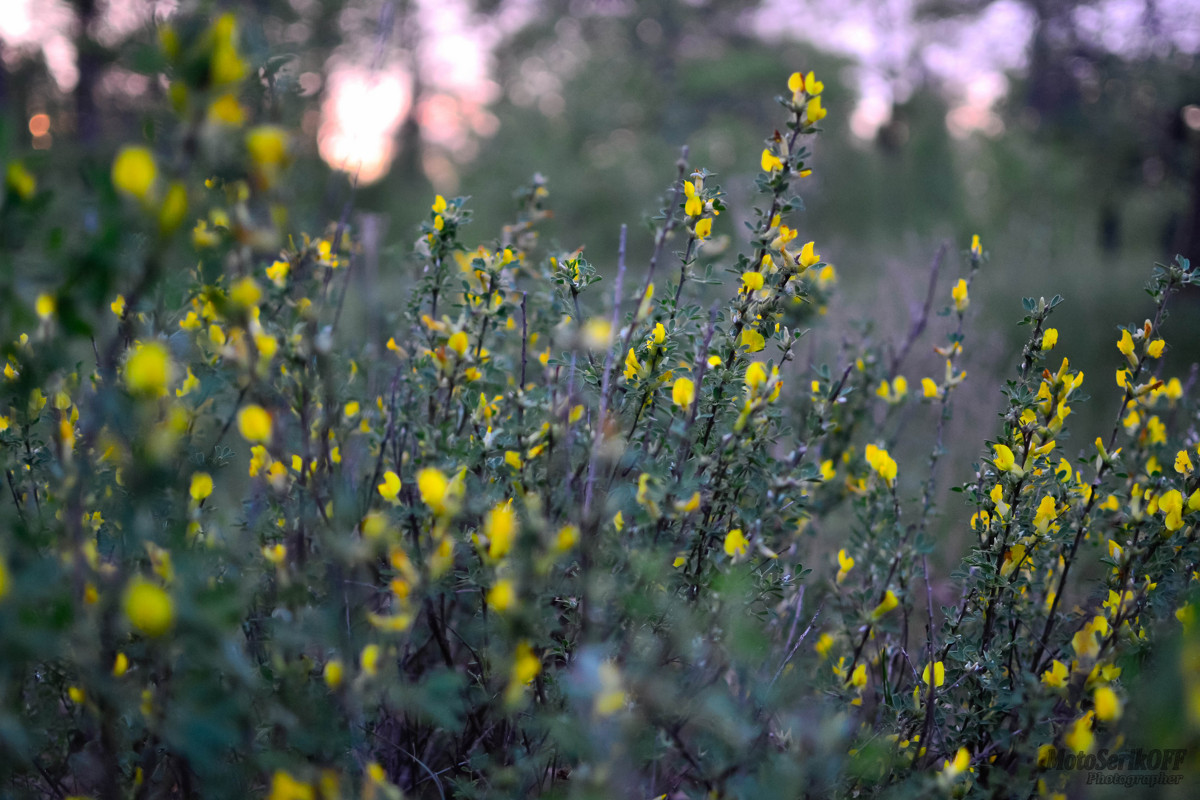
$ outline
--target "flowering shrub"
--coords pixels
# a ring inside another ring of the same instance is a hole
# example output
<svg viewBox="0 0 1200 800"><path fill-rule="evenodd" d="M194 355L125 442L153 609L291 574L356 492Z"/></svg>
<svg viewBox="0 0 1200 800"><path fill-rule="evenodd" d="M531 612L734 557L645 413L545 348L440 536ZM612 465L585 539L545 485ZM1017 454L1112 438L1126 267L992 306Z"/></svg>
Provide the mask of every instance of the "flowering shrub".
<svg viewBox="0 0 1200 800"><path fill-rule="evenodd" d="M1184 258L1153 273L1151 319L1114 333L1115 378L1091 381L1118 412L1112 428L1083 449L1066 439L1085 377L1058 355L1053 300L1026 301L1027 339L1002 418L962 485L973 543L954 576L958 600L935 604L929 559L944 429L962 381L971 282L987 260L977 237L965 252L966 272L943 297L945 372L910 383L899 371L918 334L894 351L868 345L808 374L791 364L807 325L818 325L837 274L794 227L810 156L804 145L826 113L817 76L793 74L780 101L787 127L766 141L744 251L734 256L712 244L733 232L721 187L682 158L655 225L653 256L635 278L623 255L603 269L537 240L550 195L540 179L518 192L515 218L494 237L472 238L467 199L434 197L413 248L419 275L378 341L347 333L346 298L362 252L345 218L314 237L291 230L285 202L293 132L252 118L248 96L263 89L240 51L233 17L162 29L159 46L178 132L115 153L98 238L114 237L125 259L89 276L85 249L28 312L10 312L0 430L7 495L0 552L0 779L5 796L361 798L509 796L750 797L898 792L1051 796L1072 786L1057 756L1118 749L1136 731L1127 676L1157 668L1200 726L1196 601L1199 459L1191 386L1161 372L1167 302L1196 276ZM933 411L927 459L900 463L873 423L877 414L923 403ZM45 202L34 171L11 161L1 223L9 230ZM1152 659L1183 631L1180 671ZM725 298L708 309L695 299L706 283Z"/></svg>

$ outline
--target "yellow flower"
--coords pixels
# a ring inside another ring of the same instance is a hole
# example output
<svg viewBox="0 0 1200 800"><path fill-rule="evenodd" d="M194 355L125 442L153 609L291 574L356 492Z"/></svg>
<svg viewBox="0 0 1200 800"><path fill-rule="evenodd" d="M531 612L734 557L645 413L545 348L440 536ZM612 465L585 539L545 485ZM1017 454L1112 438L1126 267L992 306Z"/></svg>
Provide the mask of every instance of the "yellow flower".
<svg viewBox="0 0 1200 800"><path fill-rule="evenodd" d="M270 167L276 167L284 163L287 157L288 143L288 134L284 129L271 125L263 125L253 128L247 132L245 140L248 154L255 164Z"/></svg>
<svg viewBox="0 0 1200 800"><path fill-rule="evenodd" d="M827 658L828 654L834 643L834 638L827 632L823 632L818 638L814 648L822 659Z"/></svg>
<svg viewBox="0 0 1200 800"><path fill-rule="evenodd" d="M685 187L690 190L685 205L685 214L692 217L700 216L703 212L704 205L702 199L695 194L690 181L685 181Z"/></svg>
<svg viewBox="0 0 1200 800"><path fill-rule="evenodd" d="M815 242L811 241L802 246L798 260L798 264L805 269L815 265L820 262L821 258L820 254L814 252Z"/></svg>
<svg viewBox="0 0 1200 800"><path fill-rule="evenodd" d="M203 321L194 310L190 310L187 314L184 319L180 320L179 327L185 331L196 331L203 327Z"/></svg>
<svg viewBox="0 0 1200 800"><path fill-rule="evenodd" d="M37 180L19 161L13 161L8 166L6 172L6 185L19 197L23 200L29 200L36 192Z"/></svg>
<svg viewBox="0 0 1200 800"><path fill-rule="evenodd" d="M157 168L154 157L149 150L143 147L127 146L120 151L114 161L111 174L113 184L117 190L143 202L148 202L158 176Z"/></svg>
<svg viewBox="0 0 1200 800"><path fill-rule="evenodd" d="M1050 524L1056 519L1058 514L1055 500L1050 496L1046 494L1041 500L1035 514L1034 525L1038 533L1044 535L1048 532Z"/></svg>
<svg viewBox="0 0 1200 800"><path fill-rule="evenodd" d="M748 292L759 290L763 288L764 281L762 273L755 271L749 271L742 274L743 289Z"/></svg>
<svg viewBox="0 0 1200 800"><path fill-rule="evenodd" d="M1108 686L1100 686L1094 691L1094 702L1096 717L1102 721L1106 722L1119 719L1122 713L1122 704L1115 692Z"/></svg>
<svg viewBox="0 0 1200 800"><path fill-rule="evenodd" d="M993 446L994 452L994 463L997 469L1003 472L1014 471L1015 463L1015 457L1012 451L1008 446L1001 444L997 444Z"/></svg>
<svg viewBox="0 0 1200 800"><path fill-rule="evenodd" d="M1147 421L1146 425L1150 443L1153 444L1166 444L1166 430L1164 425L1158 416L1152 416Z"/></svg>
<svg viewBox="0 0 1200 800"><path fill-rule="evenodd" d="M1137 361L1133 358L1134 344L1131 334L1128 330L1123 329L1117 344L1119 351L1129 359L1133 364Z"/></svg>
<svg viewBox="0 0 1200 800"><path fill-rule="evenodd" d="M891 589L887 590L883 599L871 612L871 619L875 621L881 618L899 605L899 600Z"/></svg>
<svg viewBox="0 0 1200 800"><path fill-rule="evenodd" d="M1174 464L1175 471L1184 475L1190 475L1194 469L1194 465L1190 458L1190 455L1186 449L1178 451Z"/></svg>
<svg viewBox="0 0 1200 800"><path fill-rule="evenodd" d="M889 455L887 451L872 444L868 444L865 449L864 454L869 466L882 478L889 487L894 486L898 471L898 466L894 459Z"/></svg>
<svg viewBox="0 0 1200 800"><path fill-rule="evenodd" d="M197 472L192 475L189 493L191 497L194 501L202 501L211 495L213 490L213 479L208 473L202 472Z"/></svg>
<svg viewBox="0 0 1200 800"><path fill-rule="evenodd" d="M164 589L141 578L135 578L126 590L124 598L124 612L135 629L148 636L157 637L167 632L173 623L174 613L172 600Z"/></svg>
<svg viewBox="0 0 1200 800"><path fill-rule="evenodd" d="M1183 500L1182 493L1178 490L1172 489L1162 494L1158 499L1158 508L1164 515L1164 521L1167 531L1178 531L1182 526Z"/></svg>
<svg viewBox="0 0 1200 800"><path fill-rule="evenodd" d="M252 277L246 276L234 283L230 288L229 298L234 304L244 308L249 308L257 305L261 299L262 295L261 289Z"/></svg>
<svg viewBox="0 0 1200 800"><path fill-rule="evenodd" d="M575 525L569 524L565 524L558 532L555 539L555 549L560 553L565 552L571 549L578 543L580 535L579 529Z"/></svg>
<svg viewBox="0 0 1200 800"><path fill-rule="evenodd" d="M612 328L609 320L598 317L594 317L584 323L582 333L585 346L594 351L607 348L611 342L612 334Z"/></svg>
<svg viewBox="0 0 1200 800"><path fill-rule="evenodd" d="M447 342L447 346L461 358L465 355L469 346L469 340L466 332L458 331L450 336Z"/></svg>
<svg viewBox="0 0 1200 800"><path fill-rule="evenodd" d="M752 353L761 351L765 346L765 339L761 333L751 328L745 328L741 333L739 340L739 344L746 349L747 352Z"/></svg>
<svg viewBox="0 0 1200 800"><path fill-rule="evenodd" d="M268 188L274 184L288 160L288 135L284 129L273 125L262 125L250 129L246 134L245 140L247 152L251 160L252 174L257 186L264 189Z"/></svg>
<svg viewBox="0 0 1200 800"><path fill-rule="evenodd" d="M277 770L273 776L268 800L315 800L316 796L313 786L307 783L296 780L287 771Z"/></svg>
<svg viewBox="0 0 1200 800"><path fill-rule="evenodd" d="M764 149L760 160L762 170L769 173L773 173L782 169L784 165L782 160L769 149Z"/></svg>
<svg viewBox="0 0 1200 800"><path fill-rule="evenodd" d="M944 664L941 660L933 663L933 679L935 687L940 687L944 686L945 674ZM930 682L930 665L927 663L922 674L922 680L927 686Z"/></svg>
<svg viewBox="0 0 1200 800"><path fill-rule="evenodd" d="M690 513L695 511L700 507L701 501L701 496L699 491L695 491L692 496L685 501L677 501L674 508L683 513Z"/></svg>
<svg viewBox="0 0 1200 800"><path fill-rule="evenodd" d="M541 671L541 662L527 641L522 640L517 645L513 660L512 679L521 685L529 685Z"/></svg>
<svg viewBox="0 0 1200 800"><path fill-rule="evenodd" d="M944 760L943 767L940 773L947 778L953 779L968 769L970 765L970 754L966 747L960 747L952 761L948 760Z"/></svg>
<svg viewBox="0 0 1200 800"><path fill-rule="evenodd" d="M703 213L704 203L697 193L693 182L684 180L684 190L686 198L685 207L685 214L689 216L699 216Z"/></svg>
<svg viewBox="0 0 1200 800"><path fill-rule="evenodd" d="M976 234L972 236L972 240L970 248L971 257L978 258L982 256L982 248L979 235Z"/></svg>
<svg viewBox="0 0 1200 800"><path fill-rule="evenodd" d="M705 218L698 221L695 226L695 235L697 239L702 240L706 239L711 235L712 225L712 218Z"/></svg>
<svg viewBox="0 0 1200 800"><path fill-rule="evenodd" d="M214 247L221 242L222 232L217 226L214 222L214 229L209 229L207 220L203 219L198 219L192 231L192 238L193 246L198 249Z"/></svg>
<svg viewBox="0 0 1200 800"><path fill-rule="evenodd" d="M930 378L927 377L922 379L922 387L924 398L934 398L938 396L939 389L936 383Z"/></svg>
<svg viewBox="0 0 1200 800"><path fill-rule="evenodd" d="M240 82L246 74L246 65L237 52L236 43L236 17L231 13L221 14L214 22L211 31L212 43L211 60L209 66L209 76L215 87ZM177 52L178 42L172 35L165 40L173 43L170 47L164 47L169 52Z"/></svg>
<svg viewBox="0 0 1200 800"><path fill-rule="evenodd" d="M955 303L956 310L960 313L966 310L969 305L968 287L965 279L959 279L952 291L952 296Z"/></svg>
<svg viewBox="0 0 1200 800"><path fill-rule="evenodd" d="M214 100L208 107L208 120L213 123L235 127L239 126L245 121L245 110L240 104L233 93L225 93Z"/></svg>
<svg viewBox="0 0 1200 800"><path fill-rule="evenodd" d="M501 579L487 592L486 599L487 605L501 614L509 610L516 604L516 592L512 582L506 579Z"/></svg>
<svg viewBox="0 0 1200 800"><path fill-rule="evenodd" d="M808 124L815 124L827 116L827 110L823 108L821 99L818 95L808 100L805 109L805 114Z"/></svg>
<svg viewBox="0 0 1200 800"><path fill-rule="evenodd" d="M11 581L6 561L0 555L0 601L9 593Z"/></svg>
<svg viewBox="0 0 1200 800"><path fill-rule="evenodd" d="M398 494L403 485L399 477L393 470L389 470L384 473L382 482L377 485L377 490L383 499L393 504L398 503Z"/></svg>
<svg viewBox="0 0 1200 800"><path fill-rule="evenodd" d="M847 556L845 549L840 549L837 555L837 559L839 566L839 570L836 576L836 582L840 585L856 563L852 557Z"/></svg>
<svg viewBox="0 0 1200 800"><path fill-rule="evenodd" d="M366 770L366 774L369 779L376 784L387 785L388 782L386 772L379 762L372 761L367 764Z"/></svg>
<svg viewBox="0 0 1200 800"><path fill-rule="evenodd" d="M1060 688L1066 685L1069 674L1067 667L1060 661L1054 660L1048 669L1041 674L1041 679L1042 683L1051 688Z"/></svg>
<svg viewBox="0 0 1200 800"><path fill-rule="evenodd" d="M672 396L673 402L684 410L688 410L694 401L695 395L694 383L691 379L684 377L680 377L675 380L672 389Z"/></svg>
<svg viewBox="0 0 1200 800"><path fill-rule="evenodd" d="M251 458L249 466L249 477L255 477L267 468L271 462L271 458L265 447L261 445L254 445L251 449Z"/></svg>
<svg viewBox="0 0 1200 800"><path fill-rule="evenodd" d="M787 85L793 96L793 103L798 104L800 100L800 95L804 92L805 86L803 75L799 72L794 72L789 77Z"/></svg>
<svg viewBox="0 0 1200 800"><path fill-rule="evenodd" d="M360 657L360 663L363 673L369 676L377 675L379 662L381 654L381 648L375 644L368 644L362 651Z"/></svg>
<svg viewBox="0 0 1200 800"><path fill-rule="evenodd" d="M1081 659L1089 661L1095 659L1099 652L1101 636L1107 635L1109 628L1107 618L1100 616L1095 616L1092 621L1084 625L1072 638L1072 647L1077 656Z"/></svg>
<svg viewBox="0 0 1200 800"><path fill-rule="evenodd" d="M637 376L641 369L641 365L636 356L634 349L631 347L627 353L623 375L626 380L631 380Z"/></svg>
<svg viewBox="0 0 1200 800"><path fill-rule="evenodd" d="M765 366L760 362L755 362L751 363L747 368L744 377L745 386L749 389L751 393L757 393L758 391L768 379L768 375Z"/></svg>
<svg viewBox="0 0 1200 800"><path fill-rule="evenodd" d="M43 293L38 296L35 303L35 310L39 318L46 320L50 319L55 313L57 305L53 295Z"/></svg>
<svg viewBox="0 0 1200 800"><path fill-rule="evenodd" d="M1093 723L1094 711L1089 711L1073 723L1063 738L1064 743L1069 749L1079 753L1086 753L1091 751L1094 743Z"/></svg>
<svg viewBox="0 0 1200 800"><path fill-rule="evenodd" d="M239 431L243 438L252 443L269 443L272 435L272 418L270 412L255 403L242 408L238 413L237 420Z"/></svg>
<svg viewBox="0 0 1200 800"><path fill-rule="evenodd" d="M126 361L124 374L126 386L132 394L151 397L158 397L166 394L166 389L171 377L171 360L166 347L156 341L136 343L134 351Z"/></svg>
<svg viewBox="0 0 1200 800"><path fill-rule="evenodd" d="M176 397L182 397L186 396L200 387L200 380L195 376L190 367L187 367L186 376L180 388L176 390Z"/></svg>
<svg viewBox="0 0 1200 800"><path fill-rule="evenodd" d="M323 671L323 678L325 682L330 688L335 690L341 685L344 672L344 666L340 660L334 659L327 662Z"/></svg>
<svg viewBox="0 0 1200 800"><path fill-rule="evenodd" d="M745 554L748 546L749 542L741 529L732 529L727 534L724 540L724 549L727 555L734 557L739 557Z"/></svg>
<svg viewBox="0 0 1200 800"><path fill-rule="evenodd" d="M1043 351L1047 351L1056 346L1058 339L1058 332L1056 328L1048 328L1043 333L1041 349Z"/></svg>
<svg viewBox="0 0 1200 800"><path fill-rule="evenodd" d="M860 688L866 685L867 681L867 673L865 664L859 663L855 668L849 680L849 685L856 688Z"/></svg>
<svg viewBox="0 0 1200 800"><path fill-rule="evenodd" d="M124 316L126 308L126 300L123 294L118 294L115 300L110 305L110 309L114 315L120 318Z"/></svg>
<svg viewBox="0 0 1200 800"><path fill-rule="evenodd" d="M129 670L129 660L126 654L122 652L118 652L115 657L111 673L115 677L121 677Z"/></svg>
<svg viewBox="0 0 1200 800"><path fill-rule="evenodd" d="M1185 632L1189 631L1195 623L1196 617L1196 607L1190 604L1186 604L1175 610L1175 617L1182 625Z"/></svg>
<svg viewBox="0 0 1200 800"><path fill-rule="evenodd" d="M439 469L428 467L419 471L417 478L419 492L423 502L433 510L435 514L440 516L446 513L448 509L448 499L450 483L446 476Z"/></svg>
<svg viewBox="0 0 1200 800"><path fill-rule="evenodd" d="M266 275L277 288L285 288L287 279L290 272L290 262L286 260L275 260L266 270Z"/></svg>
<svg viewBox="0 0 1200 800"><path fill-rule="evenodd" d="M188 197L186 187L180 181L173 181L167 188L166 194L159 210L158 219L160 232L165 235L174 232L182 223L187 215L188 203Z"/></svg>
<svg viewBox="0 0 1200 800"><path fill-rule="evenodd" d="M487 514L484 523L484 533L488 540L488 554L490 558L499 559L507 555L511 549L518 529L516 514L512 507L512 500L495 505Z"/></svg>

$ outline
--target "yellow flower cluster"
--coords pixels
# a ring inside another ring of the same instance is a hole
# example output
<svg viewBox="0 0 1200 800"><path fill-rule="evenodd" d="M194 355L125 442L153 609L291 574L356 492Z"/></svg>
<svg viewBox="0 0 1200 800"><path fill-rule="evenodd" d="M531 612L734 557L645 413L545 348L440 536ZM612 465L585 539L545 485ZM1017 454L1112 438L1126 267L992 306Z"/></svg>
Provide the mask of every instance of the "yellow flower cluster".
<svg viewBox="0 0 1200 800"><path fill-rule="evenodd" d="M705 192L704 183L705 173L700 171L692 174L691 180L685 180L683 184L685 196L684 211L696 240L702 242L711 236L713 219L720 214L718 194Z"/></svg>
<svg viewBox="0 0 1200 800"><path fill-rule="evenodd" d="M864 453L867 463L871 468L889 488L894 489L898 468L896 462L885 449L880 448L873 444L867 444Z"/></svg>

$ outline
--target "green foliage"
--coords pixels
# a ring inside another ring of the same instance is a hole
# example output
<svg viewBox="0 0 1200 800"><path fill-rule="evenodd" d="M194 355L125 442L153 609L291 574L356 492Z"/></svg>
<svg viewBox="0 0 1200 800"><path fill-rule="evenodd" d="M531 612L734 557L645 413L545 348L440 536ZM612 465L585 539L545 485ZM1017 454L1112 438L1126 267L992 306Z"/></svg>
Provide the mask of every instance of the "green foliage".
<svg viewBox="0 0 1200 800"><path fill-rule="evenodd" d="M975 542L949 580L930 573L930 557L944 548L931 531L944 432L962 382L971 286L987 261L977 238L965 251L966 272L940 301L945 373L909 384L900 369L935 312L933 299L906 342L848 341L837 365L796 365L807 326L819 325L838 273L795 231L824 89L812 73L788 80L781 129L766 139L744 244L715 177L681 159L652 224L647 268L633 288L624 228L615 265L539 241L551 194L540 176L515 194L514 218L479 245L467 198L433 198L411 251L419 276L407 301L364 338L347 332L347 298L368 257L347 218L310 237L287 222L294 134L252 118L250 97L270 110L273 92L254 79L231 16L167 27L143 69L166 75L176 122L115 154L111 173L94 176L99 222L64 246L14 234L6 257L45 260L54 286L8 311L0 436L7 493L0 550L0 786L3 796L362 798L516 796L1046 795L1075 788L1080 775L1052 768L1050 755L1132 745L1141 720L1135 697L1152 681L1177 698L1173 723L1154 746L1188 747L1200 727L1195 590L1200 502L1192 386L1160 373L1169 297L1197 278L1186 259L1157 269L1148 287L1154 318L1118 333L1117 418L1097 444L1067 450L1071 404L1081 402L1082 373L1049 362L1059 333L1047 323L1062 298L1026 300L1028 338L994 439L960 490ZM22 232L49 201L34 169L9 161L0 230ZM709 309L694 299L703 283L726 297ZM922 447L929 458L898 464L899 445Z"/></svg>

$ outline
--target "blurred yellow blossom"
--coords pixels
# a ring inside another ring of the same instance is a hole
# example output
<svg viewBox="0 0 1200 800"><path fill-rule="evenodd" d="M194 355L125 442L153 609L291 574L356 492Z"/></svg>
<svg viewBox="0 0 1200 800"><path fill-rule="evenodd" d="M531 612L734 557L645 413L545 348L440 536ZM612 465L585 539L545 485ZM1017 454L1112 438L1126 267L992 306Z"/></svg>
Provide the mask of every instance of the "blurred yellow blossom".
<svg viewBox="0 0 1200 800"><path fill-rule="evenodd" d="M237 415L237 421L239 432L246 441L253 443L269 443L272 437L272 418L270 412L255 403L241 409Z"/></svg>
<svg viewBox="0 0 1200 800"><path fill-rule="evenodd" d="M169 630L174 620L174 609L172 600L165 590L158 585L136 577L127 587L124 597L124 609L126 616L137 631L151 637L161 636Z"/></svg>
<svg viewBox="0 0 1200 800"><path fill-rule="evenodd" d="M148 202L158 176L158 170L153 155L145 147L127 146L120 151L114 161L111 174L113 184L121 192L143 202Z"/></svg>

